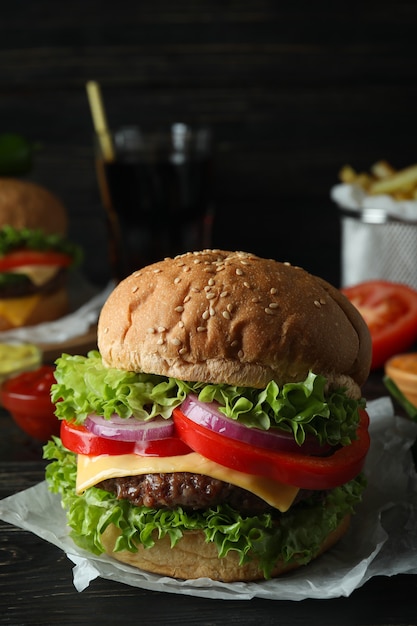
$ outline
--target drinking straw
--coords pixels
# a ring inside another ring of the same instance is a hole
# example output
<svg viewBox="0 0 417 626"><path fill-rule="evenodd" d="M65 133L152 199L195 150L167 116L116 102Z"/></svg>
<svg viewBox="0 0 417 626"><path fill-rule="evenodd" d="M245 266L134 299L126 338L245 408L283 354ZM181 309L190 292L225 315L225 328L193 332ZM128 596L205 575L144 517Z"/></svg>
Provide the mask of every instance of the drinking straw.
<svg viewBox="0 0 417 626"><path fill-rule="evenodd" d="M105 110L101 94L101 90L99 84L95 81L88 81L86 85L87 94L90 106L95 131L99 140L103 156L105 161L114 161L114 150L110 134L108 128Z"/></svg>

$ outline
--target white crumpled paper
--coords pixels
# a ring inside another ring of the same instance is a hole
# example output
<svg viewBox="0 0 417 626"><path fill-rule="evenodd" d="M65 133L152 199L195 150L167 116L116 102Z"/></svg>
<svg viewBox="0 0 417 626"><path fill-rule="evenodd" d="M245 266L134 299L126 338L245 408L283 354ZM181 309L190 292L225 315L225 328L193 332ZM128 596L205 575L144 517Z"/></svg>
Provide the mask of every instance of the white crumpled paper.
<svg viewBox="0 0 417 626"><path fill-rule="evenodd" d="M280 600L300 600L308 598L331 598L349 595L373 576L382 575L391 576L400 573L417 574L417 477L410 449L417 436L417 425L409 420L394 415L392 404L388 397L369 403L371 446L365 467L368 483L363 502L354 516L348 533L333 549L310 564L282 577L264 582L248 583L224 583L203 579L183 581L146 573L105 556L98 557L88 554L74 545L67 533L65 515L58 496L49 493L45 482L0 501L0 519L32 532L62 549L74 564L73 573L74 587L81 592L97 577L118 581L139 588L212 598L248 600L255 597Z"/></svg>
<svg viewBox="0 0 417 626"><path fill-rule="evenodd" d="M341 210L341 286L354 285L367 280L381 279L408 284L417 289L417 200L398 201L386 194L370 196L360 186L353 184L340 184L333 187L330 192L331 198Z"/></svg>
<svg viewBox="0 0 417 626"><path fill-rule="evenodd" d="M51 322L47 322L32 326L28 326L0 332L0 342L28 342L41 345L55 344L64 342L83 335L97 322L99 314L103 305L110 293L114 288L114 282L110 282L106 287L99 292L86 282L78 274L76 279L73 278L70 287L70 299L72 311L67 315Z"/></svg>
<svg viewBox="0 0 417 626"><path fill-rule="evenodd" d="M368 195L364 189L357 185L353 184L337 184L331 190L331 199L343 209L347 209L358 214L368 210L375 213L374 224L378 218L377 213L379 210L381 219L377 221L384 221L381 217L387 217L398 220L413 223L417 223L417 201L413 200L406 200L400 201L387 194Z"/></svg>

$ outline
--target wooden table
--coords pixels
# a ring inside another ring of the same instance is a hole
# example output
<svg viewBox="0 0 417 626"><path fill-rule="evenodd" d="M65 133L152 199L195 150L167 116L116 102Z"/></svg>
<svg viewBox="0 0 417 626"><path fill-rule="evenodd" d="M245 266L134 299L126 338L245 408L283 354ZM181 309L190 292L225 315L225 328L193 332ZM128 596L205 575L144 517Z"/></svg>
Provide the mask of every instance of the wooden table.
<svg viewBox="0 0 417 626"><path fill-rule="evenodd" d="M246 601L238 600L218 600L144 590L100 578L93 581L81 594L74 589L72 578L72 563L61 550L33 534L0 521L0 624L26 625L33 624L113 624L120 623L183 624L198 624L204 626L226 624L271 624L300 625L316 623L321 625L417 625L417 576L407 575L373 578L346 598L319 600L308 599L297 602L256 599ZM0 444L0 499L43 481L45 463L41 458L41 446L30 440L18 430L4 410L0 415L2 437ZM386 395L379 375L372 376L364 389L368 399Z"/></svg>

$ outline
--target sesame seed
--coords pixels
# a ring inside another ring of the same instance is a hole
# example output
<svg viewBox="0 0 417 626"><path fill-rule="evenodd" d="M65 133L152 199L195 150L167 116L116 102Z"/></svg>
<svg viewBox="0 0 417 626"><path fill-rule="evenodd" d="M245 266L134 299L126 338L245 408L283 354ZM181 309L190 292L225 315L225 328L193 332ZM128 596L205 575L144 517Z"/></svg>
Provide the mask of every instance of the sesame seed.
<svg viewBox="0 0 417 626"><path fill-rule="evenodd" d="M229 292L228 291L224 291L220 293L220 297L222 298L228 296L229 294Z"/></svg>
<svg viewBox="0 0 417 626"><path fill-rule="evenodd" d="M165 342L164 338L159 338L157 342L157 345L163 345Z"/></svg>
<svg viewBox="0 0 417 626"><path fill-rule="evenodd" d="M237 347L239 344L240 343L236 340L235 340L231 343L231 347Z"/></svg>
<svg viewBox="0 0 417 626"><path fill-rule="evenodd" d="M202 317L205 321L206 320L208 319L210 315L209 310L205 310L202 315Z"/></svg>
<svg viewBox="0 0 417 626"><path fill-rule="evenodd" d="M146 332L149 334L153 334L155 333L155 329L153 327L149 327Z"/></svg>
<svg viewBox="0 0 417 626"><path fill-rule="evenodd" d="M226 319L230 320L231 318L230 312L228 310L224 310L222 313L222 316Z"/></svg>
<svg viewBox="0 0 417 626"><path fill-rule="evenodd" d="M269 305L269 308L272 309L277 309L279 306L279 304L275 302L271 302Z"/></svg>
<svg viewBox="0 0 417 626"><path fill-rule="evenodd" d="M157 268L152 271L156 274L161 273L162 270L159 268Z"/></svg>
<svg viewBox="0 0 417 626"><path fill-rule="evenodd" d="M213 317L215 314L215 310L213 306L210 306L209 311L210 316Z"/></svg>
<svg viewBox="0 0 417 626"><path fill-rule="evenodd" d="M174 284L179 284L181 282L181 278L180 277L176 277L174 280Z"/></svg>
<svg viewBox="0 0 417 626"><path fill-rule="evenodd" d="M173 338L171 341L172 344L177 346L181 345L182 342L177 338Z"/></svg>
<svg viewBox="0 0 417 626"><path fill-rule="evenodd" d="M185 272L189 272L191 268L190 269L190 265L189 267L188 265L184 267L183 270Z"/></svg>
<svg viewBox="0 0 417 626"><path fill-rule="evenodd" d="M131 293L135 293L138 289L138 286L134 286L131 291L133 292Z"/></svg>
<svg viewBox="0 0 417 626"><path fill-rule="evenodd" d="M270 289L270 293L273 295L275 295L277 293L277 289L274 287Z"/></svg>
<svg viewBox="0 0 417 626"><path fill-rule="evenodd" d="M246 281L243 282L245 283L243 283L246 288L250 288L250 284Z"/></svg>
<svg viewBox="0 0 417 626"><path fill-rule="evenodd" d="M107 334L109 331L109 327L105 327L104 330L104 334Z"/></svg>
<svg viewBox="0 0 417 626"><path fill-rule="evenodd" d="M184 323L181 319L178 324L180 328L184 328Z"/></svg>
<svg viewBox="0 0 417 626"><path fill-rule="evenodd" d="M183 300L183 302L184 304L190 301L191 300L191 296L189 295L187 295Z"/></svg>
<svg viewBox="0 0 417 626"><path fill-rule="evenodd" d="M314 301L314 306L316 306L318 308L322 307L321 306L320 302L317 300Z"/></svg>
<svg viewBox="0 0 417 626"><path fill-rule="evenodd" d="M264 309L265 313L268 315L273 315L274 312L269 308L268 307Z"/></svg>
<svg viewBox="0 0 417 626"><path fill-rule="evenodd" d="M213 292L207 292L206 294L206 298L210 300L211 299L215 298L216 296L217 295Z"/></svg>
<svg viewBox="0 0 417 626"><path fill-rule="evenodd" d="M180 313L184 311L184 307L181 305L177 305L179 306L175 307L175 311Z"/></svg>
<svg viewBox="0 0 417 626"><path fill-rule="evenodd" d="M242 350L239 350L238 355L239 358L243 358L244 354Z"/></svg>
<svg viewBox="0 0 417 626"><path fill-rule="evenodd" d="M183 348L179 349L178 353L182 355L183 354L187 352L187 348L185 347L181 347Z"/></svg>
<svg viewBox="0 0 417 626"><path fill-rule="evenodd" d="M208 285L211 286L213 286L215 283L214 279L211 277L208 281Z"/></svg>
<svg viewBox="0 0 417 626"><path fill-rule="evenodd" d="M197 332L204 332L208 329L207 328L202 326L198 326L197 328Z"/></svg>
<svg viewBox="0 0 417 626"><path fill-rule="evenodd" d="M326 304L326 300L324 298L320 298L320 299L319 301L321 305L325 305Z"/></svg>
<svg viewBox="0 0 417 626"><path fill-rule="evenodd" d="M243 270L240 268L236 268L235 272L237 276L238 275L243 275Z"/></svg>
<svg viewBox="0 0 417 626"><path fill-rule="evenodd" d="M230 303L229 303L226 308L227 308L227 310L231 313L233 309L233 305Z"/></svg>
<svg viewBox="0 0 417 626"><path fill-rule="evenodd" d="M163 333L161 332L166 332L167 329L164 326L160 326L157 328L158 332Z"/></svg>

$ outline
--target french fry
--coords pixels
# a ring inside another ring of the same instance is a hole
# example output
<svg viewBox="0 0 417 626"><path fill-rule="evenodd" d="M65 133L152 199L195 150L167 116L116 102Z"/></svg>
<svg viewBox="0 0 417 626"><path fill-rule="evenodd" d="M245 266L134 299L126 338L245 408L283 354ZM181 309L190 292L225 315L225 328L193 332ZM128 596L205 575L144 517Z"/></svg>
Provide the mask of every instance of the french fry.
<svg viewBox="0 0 417 626"><path fill-rule="evenodd" d="M373 182L369 188L369 192L371 195L382 194L391 194L403 190L408 191L417 184L417 164L396 172L392 175L386 178Z"/></svg>
<svg viewBox="0 0 417 626"><path fill-rule="evenodd" d="M344 165L346 166L343 166L339 173L339 178L341 182L349 184L349 183L353 183L356 181L357 175L356 171L349 165Z"/></svg>
<svg viewBox="0 0 417 626"><path fill-rule="evenodd" d="M339 173L339 178L343 183L358 185L370 195L388 194L398 201L405 200L417 200L417 164L411 165L401 170L396 170L390 163L382 159L372 165L370 169L370 173L364 172L357 172L349 164L342 167Z"/></svg>
<svg viewBox="0 0 417 626"><path fill-rule="evenodd" d="M363 172L359 174L358 174L354 183L360 186L365 190L368 191L370 187L373 183L373 181L372 176L367 173Z"/></svg>
<svg viewBox="0 0 417 626"><path fill-rule="evenodd" d="M381 160L373 164L371 168L371 174L378 179L384 179L388 177L393 175L396 171L386 160Z"/></svg>

